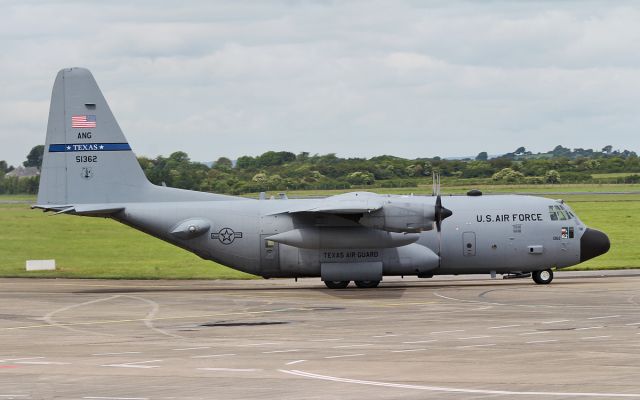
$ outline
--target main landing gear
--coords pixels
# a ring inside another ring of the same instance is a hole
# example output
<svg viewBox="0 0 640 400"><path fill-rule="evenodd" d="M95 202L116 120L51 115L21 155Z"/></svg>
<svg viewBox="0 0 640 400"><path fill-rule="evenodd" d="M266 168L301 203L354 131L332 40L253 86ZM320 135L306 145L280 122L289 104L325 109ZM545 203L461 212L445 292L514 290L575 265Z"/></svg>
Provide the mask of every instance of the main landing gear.
<svg viewBox="0 0 640 400"><path fill-rule="evenodd" d="M350 281L324 281L325 285L330 289L345 289L349 285Z"/></svg>
<svg viewBox="0 0 640 400"><path fill-rule="evenodd" d="M551 269L547 269L545 270L539 271L535 271L532 273L532 277L535 283L538 284L549 284L553 279L553 273Z"/></svg>
<svg viewBox="0 0 640 400"><path fill-rule="evenodd" d="M350 281L324 281L326 286L331 289L344 289L348 287ZM354 281L358 288L374 288L379 285L380 281L370 280L366 280L364 281Z"/></svg>

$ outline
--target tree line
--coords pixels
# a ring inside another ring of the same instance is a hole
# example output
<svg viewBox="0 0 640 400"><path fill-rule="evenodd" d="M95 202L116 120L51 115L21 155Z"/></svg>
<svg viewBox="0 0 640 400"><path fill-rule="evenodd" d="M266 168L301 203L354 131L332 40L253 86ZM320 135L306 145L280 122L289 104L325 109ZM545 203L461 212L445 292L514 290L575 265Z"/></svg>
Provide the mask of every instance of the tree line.
<svg viewBox="0 0 640 400"><path fill-rule="evenodd" d="M621 178L615 178L618 183L640 183L640 160L635 152L626 150L614 150L611 145L598 150L558 146L547 152L534 154L521 147L512 152L492 157L483 151L473 158L455 159L444 159L439 157L408 159L387 155L368 158L342 158L335 154L313 155L307 152L296 154L285 151L268 151L256 157L243 156L234 161L224 156L209 165L192 161L185 152L177 151L167 157L159 156L155 158L139 157L139 162L149 180L155 184L193 190L232 194L252 193L266 191L346 189L388 187L412 187L429 182L432 172L439 172L446 184L510 184L523 183L527 184L588 183L594 181L593 174L604 173L629 173ZM18 178L4 176L14 168L0 160L0 193L37 193L38 178ZM37 146L32 149L23 165L41 167L43 146Z"/></svg>

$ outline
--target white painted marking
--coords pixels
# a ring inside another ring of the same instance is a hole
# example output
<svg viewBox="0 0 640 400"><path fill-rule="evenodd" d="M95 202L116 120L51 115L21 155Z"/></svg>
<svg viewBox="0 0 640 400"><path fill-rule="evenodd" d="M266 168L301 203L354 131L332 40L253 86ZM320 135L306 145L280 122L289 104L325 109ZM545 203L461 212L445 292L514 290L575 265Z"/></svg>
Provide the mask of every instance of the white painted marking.
<svg viewBox="0 0 640 400"><path fill-rule="evenodd" d="M234 372L250 372L261 371L261 369L246 369L226 368L197 368L198 370L209 371L213 371Z"/></svg>
<svg viewBox="0 0 640 400"><path fill-rule="evenodd" d="M287 365L292 365L304 362L307 360L296 360L294 361L292 361L285 364Z"/></svg>
<svg viewBox="0 0 640 400"><path fill-rule="evenodd" d="M431 339L433 340L429 340L413 341L409 341L401 342L404 344L412 344L429 343L435 342L438 340L434 339Z"/></svg>
<svg viewBox="0 0 640 400"><path fill-rule="evenodd" d="M134 397L111 397L91 396L86 396L88 397L83 397L83 399L105 400L148 400L148 398Z"/></svg>
<svg viewBox="0 0 640 400"><path fill-rule="evenodd" d="M488 338L492 336L486 335L482 335L480 336L474 336L468 337L456 338L459 340L470 340L475 339Z"/></svg>
<svg viewBox="0 0 640 400"><path fill-rule="evenodd" d="M583 340L600 339L609 338L612 336L608 335L610 336L600 336L584 337L579 338Z"/></svg>
<svg viewBox="0 0 640 400"><path fill-rule="evenodd" d="M622 315L611 315L607 316L602 316L586 318L589 320L605 319L610 318L618 318Z"/></svg>
<svg viewBox="0 0 640 400"><path fill-rule="evenodd" d="M640 398L640 394L633 394L627 393L623 394L615 393L593 393L585 392L581 393L559 392L535 392L513 391L498 390L476 389L468 389L444 387L420 385L413 385L392 383L376 381L370 381L342 378L316 374L306 372L297 370L279 370L279 372L308 378L338 382L365 385L387 387L418 390L439 392L458 393L488 394L507 395L544 396L553 396L596 397L611 397Z"/></svg>
<svg viewBox="0 0 640 400"><path fill-rule="evenodd" d="M455 348L462 349L466 348L483 347L487 347L496 346L496 344L492 344L494 343L490 344L479 344L473 345L459 346Z"/></svg>
<svg viewBox="0 0 640 400"><path fill-rule="evenodd" d="M398 353L411 352L424 351L428 350L425 348L418 348L416 349L397 350L393 350L390 352Z"/></svg>
<svg viewBox="0 0 640 400"><path fill-rule="evenodd" d="M395 337L399 335L395 334L387 334L385 335L376 335L371 337L374 338L380 338L391 337Z"/></svg>
<svg viewBox="0 0 640 400"><path fill-rule="evenodd" d="M198 347L180 348L172 349L172 351L182 351L197 350L206 349L210 349L210 347L204 346L202 347Z"/></svg>
<svg viewBox="0 0 640 400"><path fill-rule="evenodd" d="M18 398L31 397L28 395L0 395L0 398L10 398L8 399Z"/></svg>
<svg viewBox="0 0 640 400"><path fill-rule="evenodd" d="M323 357L326 359L340 358L349 357L363 356L366 354L346 354L348 355L343 355L329 356Z"/></svg>
<svg viewBox="0 0 640 400"><path fill-rule="evenodd" d="M155 362L161 362L164 360L150 360L148 361L133 362L129 363L116 364L100 365L103 367L112 367L133 368L146 368L144 369L153 368L157 368L160 366L156 366L140 365Z"/></svg>
<svg viewBox="0 0 640 400"><path fill-rule="evenodd" d="M631 323L625 324L625 326L629 326L640 325L640 322L635 322L637 323Z"/></svg>
<svg viewBox="0 0 640 400"><path fill-rule="evenodd" d="M533 341L526 342L526 344L534 344L543 343L556 342L559 340L555 339L551 339L547 340L543 340Z"/></svg>
<svg viewBox="0 0 640 400"><path fill-rule="evenodd" d="M27 360L42 359L46 357L28 357L26 358L14 358L4 359L0 359L0 362L16 361L23 360Z"/></svg>
<svg viewBox="0 0 640 400"><path fill-rule="evenodd" d="M315 339L310 341L317 342L333 341L337 341L344 340L344 338L330 338L326 339Z"/></svg>
<svg viewBox="0 0 640 400"><path fill-rule="evenodd" d="M261 346L274 345L281 344L278 342L265 342L263 343L254 343L242 345L238 345L238 347L242 347L257 346Z"/></svg>
<svg viewBox="0 0 640 400"><path fill-rule="evenodd" d="M149 312L142 320L145 326L151 330L163 335L180 339L184 339L184 337L176 334L170 333L154 326L153 322L156 316L160 309L160 305L156 302L152 300L138 296L126 295L121 296L144 302L152 308Z"/></svg>
<svg viewBox="0 0 640 400"><path fill-rule="evenodd" d="M229 353L225 354L218 354L204 355L194 356L190 357L193 359L204 358L226 357L227 356L233 356L237 355L232 353Z"/></svg>
<svg viewBox="0 0 640 400"><path fill-rule="evenodd" d="M15 363L17 364L21 364L36 365L68 365L71 363L61 362L56 362L50 361L52 362L44 361L19 361Z"/></svg>
<svg viewBox="0 0 640 400"><path fill-rule="evenodd" d="M135 352L131 351L133 352L122 352L104 353L100 353L92 354L92 356L99 356L116 355L135 354L141 354L141 352Z"/></svg>
<svg viewBox="0 0 640 400"><path fill-rule="evenodd" d="M341 348L345 348L360 347L364 347L371 346L374 344L355 344L351 345L344 345L331 347L335 349Z"/></svg>
<svg viewBox="0 0 640 400"><path fill-rule="evenodd" d="M301 351L298 349L291 349L287 350L278 350L262 352L264 354L284 353L296 352Z"/></svg>
<svg viewBox="0 0 640 400"><path fill-rule="evenodd" d="M548 321L540 322L543 324L553 324L558 323L569 322L572 320L565 319L563 320L558 320Z"/></svg>
<svg viewBox="0 0 640 400"><path fill-rule="evenodd" d="M587 330L596 329L600 329L605 327L603 326L591 326L593 327L588 327L578 328L574 329L577 331Z"/></svg>
<svg viewBox="0 0 640 400"><path fill-rule="evenodd" d="M487 329L499 329L515 327L519 327L522 325L518 324L514 324L512 325L508 325L496 326L490 327Z"/></svg>
<svg viewBox="0 0 640 400"><path fill-rule="evenodd" d="M549 333L549 331L535 331L531 332L527 332L521 333L518 335L531 335L542 334Z"/></svg>
<svg viewBox="0 0 640 400"><path fill-rule="evenodd" d="M462 332L466 331L461 329L459 330L455 330L441 331L429 332L432 334L452 333L460 332Z"/></svg>

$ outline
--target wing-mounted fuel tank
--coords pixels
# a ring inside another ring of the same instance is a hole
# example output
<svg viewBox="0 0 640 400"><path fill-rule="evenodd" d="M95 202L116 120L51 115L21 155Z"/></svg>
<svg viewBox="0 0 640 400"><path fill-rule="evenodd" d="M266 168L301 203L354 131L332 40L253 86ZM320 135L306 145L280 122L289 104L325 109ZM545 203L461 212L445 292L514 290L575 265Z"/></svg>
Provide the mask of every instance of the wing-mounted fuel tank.
<svg viewBox="0 0 640 400"><path fill-rule="evenodd" d="M324 249L329 248L333 249L344 248L390 248L402 246L416 242L419 238L418 233L393 233L382 230L372 229L361 227L309 227L307 228L295 229L268 237L269 240L299 248L310 249Z"/></svg>
<svg viewBox="0 0 640 400"><path fill-rule="evenodd" d="M414 233L431 230L439 218L443 219L451 215L451 211L444 209L437 200L431 203L431 198L417 197L390 197L384 201L384 205L379 209L369 213L365 213L359 221L361 225L390 232L407 232Z"/></svg>

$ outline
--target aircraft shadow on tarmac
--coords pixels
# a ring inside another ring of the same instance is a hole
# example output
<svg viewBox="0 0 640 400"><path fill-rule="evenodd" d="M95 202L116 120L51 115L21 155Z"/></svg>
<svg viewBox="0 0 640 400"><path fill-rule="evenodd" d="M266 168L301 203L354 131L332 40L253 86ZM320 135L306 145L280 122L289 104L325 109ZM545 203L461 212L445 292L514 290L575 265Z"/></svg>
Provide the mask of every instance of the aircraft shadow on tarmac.
<svg viewBox="0 0 640 400"><path fill-rule="evenodd" d="M235 285L227 287L194 285L182 284L169 287L153 286L148 287L142 286L126 286L115 288L103 288L79 290L72 292L76 294L115 294L136 293L207 292L281 292L294 292L302 290L312 290L317 293L321 293L336 297L353 297L359 294L363 297L368 296L379 298L392 298L401 297L406 290L418 288L426 290L431 289L441 289L483 287L490 287L494 284L496 288L513 287L527 287L536 288L529 279L517 280L475 281L442 281L420 282L389 282L378 288L366 289L357 288L337 289L329 289L316 285L303 285L292 287L286 287L266 286L262 287L240 286ZM564 285L579 285L588 283L577 281L554 282L553 286Z"/></svg>

